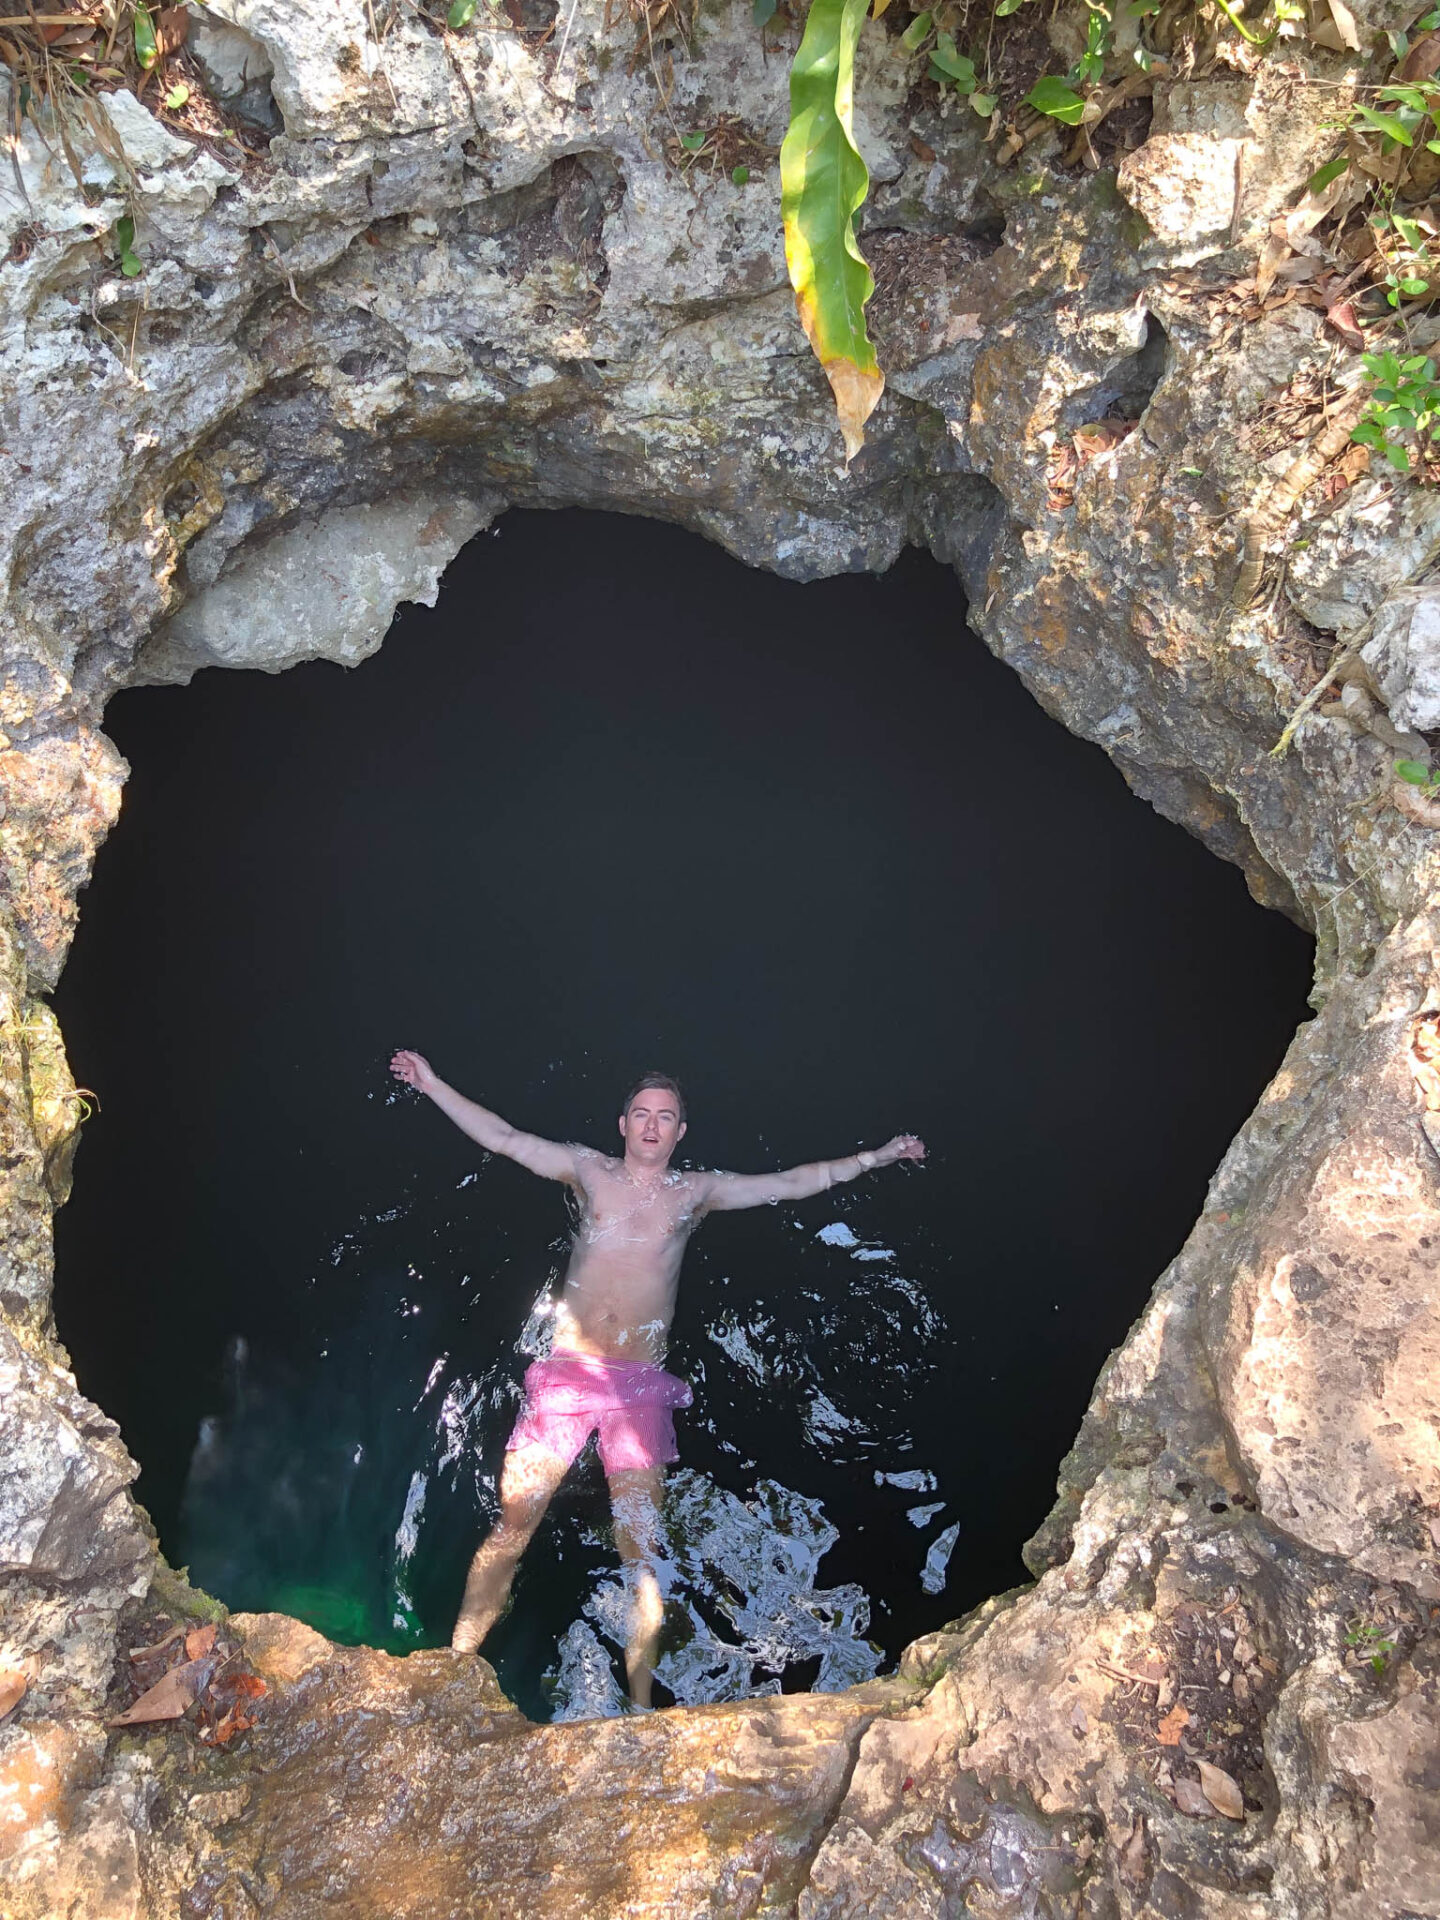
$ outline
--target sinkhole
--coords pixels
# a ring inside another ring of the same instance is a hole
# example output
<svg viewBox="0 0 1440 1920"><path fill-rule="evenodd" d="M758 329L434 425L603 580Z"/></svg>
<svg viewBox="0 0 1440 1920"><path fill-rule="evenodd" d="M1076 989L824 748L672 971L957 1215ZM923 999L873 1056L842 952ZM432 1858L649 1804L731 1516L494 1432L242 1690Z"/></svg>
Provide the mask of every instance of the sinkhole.
<svg viewBox="0 0 1440 1920"><path fill-rule="evenodd" d="M57 1000L78 1081L100 1097L57 1228L56 1314L82 1388L119 1420L167 1554L232 1607L292 1611L336 1638L402 1649L447 1641L468 1559L495 1509L496 1472L569 1237L563 1190L479 1149L387 1073L395 1047L416 1047L458 1088L529 1130L612 1150L621 1095L643 1069L678 1074L691 1107L680 1159L749 1172L847 1153L911 1130L929 1143L924 1170L889 1169L800 1204L708 1218L689 1245L667 1364L694 1385L672 1473L662 1701L849 1683L892 1663L907 1642L1024 1578L1019 1547L1041 1521L1098 1370L1186 1235L1211 1172L1305 1014L1310 942L1250 899L1240 876L1132 796L1101 751L1065 733L968 631L955 577L917 550L886 573L800 585L747 569L690 533L635 518L513 512L454 561L434 610L403 608L381 653L353 671L315 663L278 676L206 670L189 686L120 694L106 721L133 769L121 821L101 854ZM611 1711L619 1704L616 1563L600 1469L584 1455L523 1561L510 1609L485 1646L510 1694L534 1717Z"/></svg>

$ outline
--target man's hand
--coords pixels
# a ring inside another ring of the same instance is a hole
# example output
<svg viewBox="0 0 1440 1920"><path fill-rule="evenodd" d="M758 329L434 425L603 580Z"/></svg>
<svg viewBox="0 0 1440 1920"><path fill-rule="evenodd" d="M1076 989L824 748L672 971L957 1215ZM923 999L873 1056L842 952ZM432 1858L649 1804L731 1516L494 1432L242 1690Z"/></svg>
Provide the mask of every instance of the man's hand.
<svg viewBox="0 0 1440 1920"><path fill-rule="evenodd" d="M438 1082L438 1077L424 1057L412 1051L402 1049L395 1052L390 1064L391 1072L395 1077L423 1094L430 1094Z"/></svg>
<svg viewBox="0 0 1440 1920"><path fill-rule="evenodd" d="M907 1135L896 1135L883 1146L874 1151L874 1165L878 1167L904 1160L916 1162L923 1161L926 1155L925 1145L917 1136Z"/></svg>

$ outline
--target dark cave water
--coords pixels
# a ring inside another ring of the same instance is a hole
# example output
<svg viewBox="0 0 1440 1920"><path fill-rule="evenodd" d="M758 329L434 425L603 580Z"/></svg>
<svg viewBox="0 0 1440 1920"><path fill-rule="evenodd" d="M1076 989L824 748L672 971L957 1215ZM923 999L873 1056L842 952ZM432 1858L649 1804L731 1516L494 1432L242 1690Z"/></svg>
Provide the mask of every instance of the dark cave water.
<svg viewBox="0 0 1440 1920"><path fill-rule="evenodd" d="M611 1147L622 1090L647 1067L678 1073L692 1105L684 1158L746 1170L841 1154L911 1129L930 1143L924 1170L890 1169L800 1206L712 1218L690 1247L669 1364L695 1384L670 1493L672 1560L662 1680L683 1700L864 1678L915 1637L1024 1577L1018 1547L1042 1518L1098 1369L1188 1231L1210 1172L1306 1012L1309 941L1250 901L1239 875L1132 797L1101 752L1065 734L967 631L954 577L916 552L887 574L796 586L744 568L697 538L652 522L574 513L512 515L459 556L434 611L405 608L380 655L352 673L323 664L120 695L108 723L134 769L122 821L102 854L58 1000L78 1081L100 1095L58 1231L57 1316L82 1386L120 1421L167 1552L232 1606L292 1610L335 1637L401 1648L445 1642L568 1235L562 1191L480 1151L386 1074L395 1046L418 1047L449 1080L528 1129ZM521 1569L513 1605L487 1646L511 1695L535 1716L614 1707L619 1595L602 1482L592 1454L567 1483Z"/></svg>

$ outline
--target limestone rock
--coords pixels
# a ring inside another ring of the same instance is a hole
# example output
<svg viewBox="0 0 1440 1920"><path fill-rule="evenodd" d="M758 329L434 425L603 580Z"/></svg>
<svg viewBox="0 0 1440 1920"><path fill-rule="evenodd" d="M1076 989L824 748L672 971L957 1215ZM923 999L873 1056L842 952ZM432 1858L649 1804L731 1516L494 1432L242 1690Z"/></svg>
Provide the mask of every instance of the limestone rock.
<svg viewBox="0 0 1440 1920"><path fill-rule="evenodd" d="M1432 585L1405 588L1386 599L1377 612L1372 636L1361 649L1361 654L1396 725L1420 732L1440 731L1440 595Z"/></svg>
<svg viewBox="0 0 1440 1920"><path fill-rule="evenodd" d="M465 542L490 522L503 503L496 494L477 501L421 495L392 497L382 504L333 509L313 521L303 521L248 550L161 629L136 660L133 684L186 683L201 666L249 667L275 673L302 660L322 658L353 666L378 649L399 603L411 600L434 606L441 572Z"/></svg>

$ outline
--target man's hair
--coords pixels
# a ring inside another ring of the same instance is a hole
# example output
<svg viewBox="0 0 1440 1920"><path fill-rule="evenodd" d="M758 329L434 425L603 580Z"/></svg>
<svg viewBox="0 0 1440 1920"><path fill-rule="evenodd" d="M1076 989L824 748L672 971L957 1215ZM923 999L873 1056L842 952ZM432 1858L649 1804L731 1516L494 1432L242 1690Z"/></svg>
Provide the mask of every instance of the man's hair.
<svg viewBox="0 0 1440 1920"><path fill-rule="evenodd" d="M679 1121L683 1123L686 1118L685 1098L678 1082L671 1076L662 1072L651 1072L643 1075L634 1083L625 1098L622 1112L628 1114L634 1101L639 1094L648 1090L661 1090L673 1096Z"/></svg>

